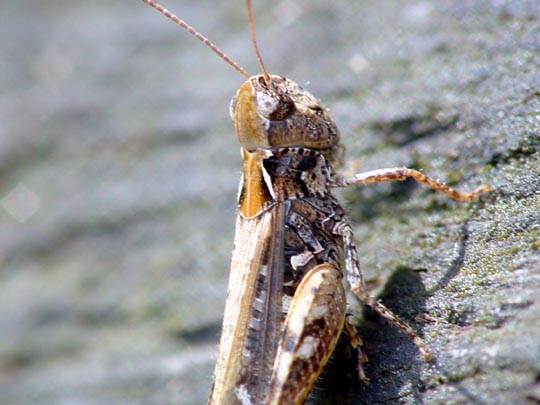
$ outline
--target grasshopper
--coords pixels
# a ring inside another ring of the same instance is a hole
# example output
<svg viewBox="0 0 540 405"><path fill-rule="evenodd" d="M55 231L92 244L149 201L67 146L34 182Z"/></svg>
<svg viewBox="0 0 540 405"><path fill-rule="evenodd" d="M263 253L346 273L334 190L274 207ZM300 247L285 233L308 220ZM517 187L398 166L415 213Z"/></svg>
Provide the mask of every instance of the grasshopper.
<svg viewBox="0 0 540 405"><path fill-rule="evenodd" d="M359 299L412 338L426 362L432 359L429 350L413 329L367 293L354 243L353 231L342 207L332 193L333 188L361 185L385 181L401 181L412 178L456 200L469 201L477 199L480 194L492 191L492 187L485 185L470 193L457 191L415 170L403 167L374 170L348 177L336 172L343 159L344 150L336 124L316 98L293 81L267 72L257 45L251 1L247 0L251 36L262 74L251 76L198 32L154 1L142 0L167 16L202 41L246 78L231 103L230 112L240 144L244 165L238 200L238 210L233 255L218 357L209 404L299 404L304 401L330 357L341 333L346 333L358 353L358 376L361 381L368 382L362 367L366 359L361 350L362 341L346 317L347 303L342 279L345 275L351 290Z"/></svg>

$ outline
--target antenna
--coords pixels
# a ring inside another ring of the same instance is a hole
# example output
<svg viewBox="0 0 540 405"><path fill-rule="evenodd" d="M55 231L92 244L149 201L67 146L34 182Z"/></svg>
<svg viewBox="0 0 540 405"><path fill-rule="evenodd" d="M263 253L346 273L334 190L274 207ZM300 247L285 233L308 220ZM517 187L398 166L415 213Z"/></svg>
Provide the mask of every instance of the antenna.
<svg viewBox="0 0 540 405"><path fill-rule="evenodd" d="M256 37L255 22L253 13L252 2L251 0L247 0L247 6L251 35L254 48L256 53L257 59L263 74L264 79L267 83L271 83L270 77L264 65L258 46Z"/></svg>
<svg viewBox="0 0 540 405"><path fill-rule="evenodd" d="M151 0L142 0L142 1L154 8L191 34L206 45L221 58L247 79L251 76L240 66L208 39L185 22L155 1ZM255 44L257 56L265 74L265 80L268 75L264 69L256 44ZM253 39L255 42L254 29L252 26L252 33ZM250 24L252 24L252 14L250 11ZM248 7L252 7L250 1L248 0Z"/></svg>

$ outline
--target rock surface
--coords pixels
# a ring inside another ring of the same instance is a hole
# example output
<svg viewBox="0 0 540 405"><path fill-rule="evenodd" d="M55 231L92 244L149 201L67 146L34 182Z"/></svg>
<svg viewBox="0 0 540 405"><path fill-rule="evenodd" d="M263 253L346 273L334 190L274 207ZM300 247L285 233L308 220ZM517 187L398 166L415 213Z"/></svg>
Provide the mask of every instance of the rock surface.
<svg viewBox="0 0 540 405"><path fill-rule="evenodd" d="M229 99L244 80L205 47L139 1L45 2L21 0L1 5L0 140L0 394L1 404L204 404L210 388L227 282L235 213L235 194L241 168L239 149L227 111ZM388 324L370 315L356 318L369 360L366 371L372 384L362 387L352 382L339 393L345 403L374 404L538 403L540 399L540 20L540 1L365 1L361 2L299 0L255 5L261 50L270 71L298 81L323 100L341 129L350 160L359 159L362 170L404 165L413 167L466 191L490 183L497 191L476 203L456 203L410 182L351 189L341 194L355 226L361 260L371 291L418 330L436 356L435 362L424 364L412 343ZM210 38L251 73L257 73L243 2L167 2L167 6Z"/></svg>

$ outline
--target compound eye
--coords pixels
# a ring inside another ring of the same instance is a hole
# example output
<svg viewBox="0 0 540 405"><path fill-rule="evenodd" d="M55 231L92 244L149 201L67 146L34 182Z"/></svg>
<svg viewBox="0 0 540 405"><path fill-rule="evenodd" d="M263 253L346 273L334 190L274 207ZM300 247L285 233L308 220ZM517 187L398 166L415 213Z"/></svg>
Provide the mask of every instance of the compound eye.
<svg viewBox="0 0 540 405"><path fill-rule="evenodd" d="M278 104L276 109L271 115L268 119L275 121L283 121L293 114L296 109L294 101L286 94L280 95Z"/></svg>
<svg viewBox="0 0 540 405"><path fill-rule="evenodd" d="M283 121L293 114L296 108L293 100L287 94L281 93L273 93L261 91L256 94L256 99L257 111L265 118L272 121Z"/></svg>

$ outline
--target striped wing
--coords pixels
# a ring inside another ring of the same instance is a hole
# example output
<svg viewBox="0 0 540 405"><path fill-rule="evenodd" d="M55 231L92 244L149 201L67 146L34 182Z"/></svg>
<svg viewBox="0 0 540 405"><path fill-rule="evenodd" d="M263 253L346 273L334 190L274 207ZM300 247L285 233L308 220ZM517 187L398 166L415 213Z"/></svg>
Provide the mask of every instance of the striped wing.
<svg viewBox="0 0 540 405"><path fill-rule="evenodd" d="M224 319L214 385L209 402L217 404L254 404L263 403L267 393L282 326L283 256L284 234L284 206L279 204L257 216L248 219L238 216L227 298L225 308Z"/></svg>

